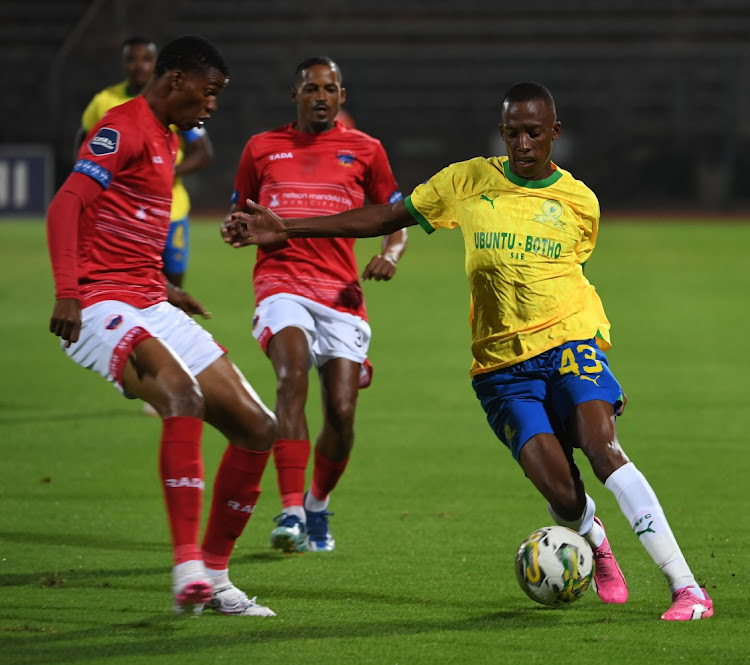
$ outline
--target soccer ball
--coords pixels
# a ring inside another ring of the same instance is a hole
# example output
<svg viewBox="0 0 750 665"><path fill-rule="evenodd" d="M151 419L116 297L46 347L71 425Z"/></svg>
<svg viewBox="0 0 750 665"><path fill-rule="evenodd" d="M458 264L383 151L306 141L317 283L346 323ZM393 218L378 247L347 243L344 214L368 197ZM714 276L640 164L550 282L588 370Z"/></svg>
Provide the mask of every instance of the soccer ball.
<svg viewBox="0 0 750 665"><path fill-rule="evenodd" d="M565 606L580 598L590 586L594 570L593 554L590 546L579 534L567 528L559 526L548 526L535 531L527 537L521 545L516 555L515 568L518 581L523 590L532 600L547 606Z"/></svg>

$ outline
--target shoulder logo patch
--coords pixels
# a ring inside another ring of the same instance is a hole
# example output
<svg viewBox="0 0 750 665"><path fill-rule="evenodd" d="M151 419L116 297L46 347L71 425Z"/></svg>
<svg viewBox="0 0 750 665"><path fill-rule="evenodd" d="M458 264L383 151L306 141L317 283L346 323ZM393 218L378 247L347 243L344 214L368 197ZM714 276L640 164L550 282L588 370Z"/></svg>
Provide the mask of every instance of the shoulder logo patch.
<svg viewBox="0 0 750 665"><path fill-rule="evenodd" d="M89 142L88 146L91 153L98 156L117 153L120 134L117 130L103 126Z"/></svg>

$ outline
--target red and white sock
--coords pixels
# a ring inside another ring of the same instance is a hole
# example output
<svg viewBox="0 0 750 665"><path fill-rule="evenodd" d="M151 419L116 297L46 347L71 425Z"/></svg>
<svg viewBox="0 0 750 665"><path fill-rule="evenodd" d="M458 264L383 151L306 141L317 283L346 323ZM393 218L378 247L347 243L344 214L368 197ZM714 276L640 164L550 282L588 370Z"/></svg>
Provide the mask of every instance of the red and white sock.
<svg viewBox="0 0 750 665"><path fill-rule="evenodd" d="M273 449L274 462L277 472L277 479L282 505L286 512L295 512L286 509L297 508L304 514L302 508L304 496L306 470L309 459L311 445L309 440L278 439L274 442Z"/></svg>
<svg viewBox="0 0 750 665"><path fill-rule="evenodd" d="M315 449L314 458L315 462L312 482L310 491L307 496L305 506L309 511L318 512L327 508L329 496L337 484L344 472L349 461L349 457L343 460L335 462L325 457Z"/></svg>
<svg viewBox="0 0 750 665"><path fill-rule="evenodd" d="M214 570L223 570L228 568L228 562L236 540L242 533L255 507L260 491L260 482L271 451L259 452L241 448L230 443L225 452L218 470L214 485L211 510L202 547L203 559L207 568Z"/></svg>
<svg viewBox="0 0 750 665"><path fill-rule="evenodd" d="M202 420L190 417L170 417L163 420L160 447L159 468L172 540L175 566L188 561L201 560L201 555L198 540L204 485L204 477L201 450Z"/></svg>

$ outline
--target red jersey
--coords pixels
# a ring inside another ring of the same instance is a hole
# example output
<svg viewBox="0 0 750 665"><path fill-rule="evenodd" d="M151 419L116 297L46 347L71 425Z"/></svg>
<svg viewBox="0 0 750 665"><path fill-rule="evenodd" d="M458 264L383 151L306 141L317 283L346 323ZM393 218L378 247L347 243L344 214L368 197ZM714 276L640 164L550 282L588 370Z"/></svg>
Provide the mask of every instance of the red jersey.
<svg viewBox="0 0 750 665"><path fill-rule="evenodd" d="M334 214L364 206L366 197L374 204L398 201L402 198L381 143L363 132L346 128L337 121L331 130L318 134L300 132L291 124L251 137L244 149L236 176L232 201L240 205L248 198L271 209L282 218L314 217ZM275 293L289 293L305 297L329 307L354 314L366 319L366 311L353 248L355 240L348 238L294 238L280 246L258 249L253 278L256 304Z"/></svg>
<svg viewBox="0 0 750 665"><path fill-rule="evenodd" d="M57 293L77 287L82 308L103 300L117 300L142 308L167 299L166 284L162 272L162 253L168 236L177 143L177 135L158 121L144 97L140 96L111 110L94 126L81 147L73 172L88 175L105 189L82 212L78 223L77 266L56 266L77 278L77 284L61 284L56 270ZM66 220L50 220L50 223L61 224ZM55 247L50 247L54 264Z"/></svg>

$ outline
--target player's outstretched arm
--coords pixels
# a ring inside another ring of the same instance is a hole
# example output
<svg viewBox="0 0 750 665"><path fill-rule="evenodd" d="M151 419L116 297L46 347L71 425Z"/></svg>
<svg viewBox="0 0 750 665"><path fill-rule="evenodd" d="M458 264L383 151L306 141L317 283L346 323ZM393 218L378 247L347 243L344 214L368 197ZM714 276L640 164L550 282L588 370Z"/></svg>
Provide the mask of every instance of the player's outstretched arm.
<svg viewBox="0 0 750 665"><path fill-rule="evenodd" d="M49 331L67 342L67 347L78 341L81 328L81 311L78 278L78 222L83 209L93 201L102 191L101 185L89 177L79 173L72 173L51 201L47 214L47 229L48 245L55 286L55 302L49 324Z"/></svg>
<svg viewBox="0 0 750 665"><path fill-rule="evenodd" d="M392 204L373 205L343 212L335 215L320 217L292 219L282 219L269 209L259 205L248 199L244 210L236 210L230 213L224 221L221 232L225 242L237 247L252 245L265 246L279 244L296 237L373 237L390 234L416 223L402 201Z"/></svg>

